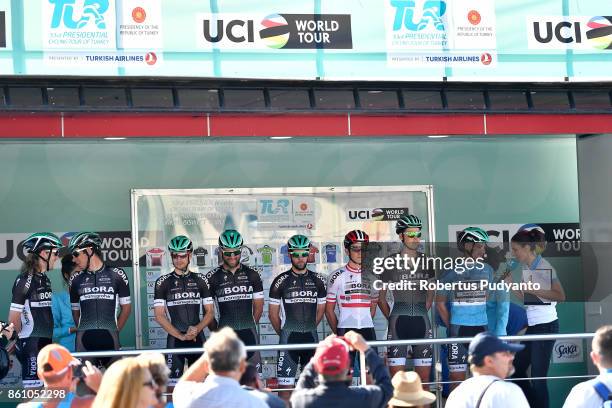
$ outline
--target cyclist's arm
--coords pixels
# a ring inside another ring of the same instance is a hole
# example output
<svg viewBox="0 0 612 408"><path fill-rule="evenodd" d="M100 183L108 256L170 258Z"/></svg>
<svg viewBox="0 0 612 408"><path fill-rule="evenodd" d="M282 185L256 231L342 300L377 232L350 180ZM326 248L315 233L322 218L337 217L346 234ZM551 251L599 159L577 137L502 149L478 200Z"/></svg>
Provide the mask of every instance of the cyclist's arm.
<svg viewBox="0 0 612 408"><path fill-rule="evenodd" d="M316 325L318 326L322 319L325 313L325 303L319 303L321 304L317 304L316 319Z"/></svg>
<svg viewBox="0 0 612 408"><path fill-rule="evenodd" d="M381 289L379 292L378 302L378 306L385 317L388 318L390 314L390 307L387 301L386 296L386 289Z"/></svg>
<svg viewBox="0 0 612 408"><path fill-rule="evenodd" d="M440 295L440 294L436 296L436 309L442 321L443 321L447 328L451 327L450 326L450 314L446 306L446 295Z"/></svg>
<svg viewBox="0 0 612 408"><path fill-rule="evenodd" d="M214 307L211 299L211 302L209 303L204 304L204 314L202 319L198 324L196 327L199 334L205 328L210 325L214 318Z"/></svg>
<svg viewBox="0 0 612 408"><path fill-rule="evenodd" d="M326 317L331 330L335 335L337 332L337 326L338 322L335 310L336 303L334 302L327 301L325 305L325 315Z"/></svg>
<svg viewBox="0 0 612 408"><path fill-rule="evenodd" d="M21 323L21 312L10 310L9 313L8 318L8 322L13 324L14 327L16 332L18 333L22 330Z"/></svg>
<svg viewBox="0 0 612 408"><path fill-rule="evenodd" d="M260 322L259 321L263 313L264 303L264 299L262 298L260 299L254 299L252 308L253 318L256 324Z"/></svg>
<svg viewBox="0 0 612 408"><path fill-rule="evenodd" d="M281 331L280 307L280 305L278 304L274 304L270 303L269 306L269 316L270 322L272 325L276 333L280 335Z"/></svg>
<svg viewBox="0 0 612 408"><path fill-rule="evenodd" d="M176 338L183 340L184 335L172 325L166 314L165 306L154 306L154 311L155 319L159 324L167 333Z"/></svg>
<svg viewBox="0 0 612 408"><path fill-rule="evenodd" d="M323 280L320 275L316 274L315 283L317 287L317 301L316 322L317 327L325 314L326 307L327 293L325 282Z"/></svg>
<svg viewBox="0 0 612 408"><path fill-rule="evenodd" d="M263 284L260 275L255 271L252 272L253 291L253 295L252 310L253 318L256 324L258 323L263 313L264 301L264 297Z"/></svg>
<svg viewBox="0 0 612 408"><path fill-rule="evenodd" d="M128 319L131 312L131 304L127 303L129 304L123 304L119 306L121 306L120 313L117 319L117 323L118 331L121 331L125 325Z"/></svg>

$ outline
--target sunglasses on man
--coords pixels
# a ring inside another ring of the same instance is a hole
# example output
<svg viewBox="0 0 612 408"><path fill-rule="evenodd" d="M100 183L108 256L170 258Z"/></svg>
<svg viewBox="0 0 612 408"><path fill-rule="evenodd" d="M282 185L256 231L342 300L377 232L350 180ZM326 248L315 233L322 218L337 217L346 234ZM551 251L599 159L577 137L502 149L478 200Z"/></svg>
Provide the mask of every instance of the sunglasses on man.
<svg viewBox="0 0 612 408"><path fill-rule="evenodd" d="M404 232L403 234L406 236L410 238L420 238L422 234L421 233L420 231L415 231L417 232Z"/></svg>
<svg viewBox="0 0 612 408"><path fill-rule="evenodd" d="M223 255L228 257L231 256L237 256L241 255L241 250L236 250L234 251L222 251L222 253Z"/></svg>
<svg viewBox="0 0 612 408"><path fill-rule="evenodd" d="M304 257L308 257L310 252L308 251L294 251L290 252L291 257L296 258Z"/></svg>

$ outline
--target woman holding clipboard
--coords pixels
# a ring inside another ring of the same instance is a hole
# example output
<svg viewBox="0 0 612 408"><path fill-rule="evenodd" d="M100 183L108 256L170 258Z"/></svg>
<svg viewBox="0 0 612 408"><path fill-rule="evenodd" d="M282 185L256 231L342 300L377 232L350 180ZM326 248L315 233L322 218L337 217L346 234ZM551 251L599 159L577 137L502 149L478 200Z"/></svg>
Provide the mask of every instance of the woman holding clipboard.
<svg viewBox="0 0 612 408"><path fill-rule="evenodd" d="M522 282L540 283L540 290L526 290L515 292L524 302L527 314L528 326L525 334L553 334L559 332L559 326L555 303L565 301L565 293L554 268L541 254L542 250L542 243L546 241L543 231L539 226L533 228L520 230L511 238L511 246L514 257L520 262L522 269ZM545 341L524 341L525 349L517 354L514 361L515 373L513 377L518 378L527 378L527 370L531 365L531 378L547 377L554 340ZM516 382L523 390L531 406L541 408L549 408L549 399L546 380L525 380Z"/></svg>

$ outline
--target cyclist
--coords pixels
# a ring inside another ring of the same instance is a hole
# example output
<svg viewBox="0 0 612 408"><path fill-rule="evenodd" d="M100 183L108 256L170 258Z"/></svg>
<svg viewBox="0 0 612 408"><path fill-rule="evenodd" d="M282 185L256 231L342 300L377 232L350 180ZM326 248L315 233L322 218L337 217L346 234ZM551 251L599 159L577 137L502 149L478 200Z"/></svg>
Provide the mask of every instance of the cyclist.
<svg viewBox="0 0 612 408"><path fill-rule="evenodd" d="M213 301L205 277L201 274L189 271L189 267L193 254L193 243L187 236L179 235L170 240L168 247L174 269L171 272L162 276L156 280L154 294L154 307L155 319L168 334L167 339L167 348L195 348L202 347L204 342L203 329L214 319L214 310ZM168 385L173 386L181 376L186 362L191 365L199 358L200 354L167 354L167 365L170 369L170 378ZM203 317L200 318L201 305L204 309Z"/></svg>
<svg viewBox="0 0 612 408"><path fill-rule="evenodd" d="M493 271L491 266L483 262L486 249L486 243L490 240L487 232L477 227L468 227L458 235L457 244L458 248L463 254L463 259L475 261L472 267L465 266L460 268L456 266L454 270L449 270L443 278L443 283L462 283L464 287L458 287L453 290L438 291L436 299L436 307L440 317L449 330L450 337L472 337L481 332L487 331L487 301L488 291L467 287L470 283L479 284L481 280L493 281ZM453 343L448 347L449 381L462 381L466 379L468 353L465 344ZM451 384L451 390L457 387L457 383ZM447 309L446 301L450 301L450 310Z"/></svg>
<svg viewBox="0 0 612 408"><path fill-rule="evenodd" d="M21 272L15 281L12 290L12 297L8 319L13 325L18 334L19 339L16 344L16 354L22 368L22 380L24 389L43 386L37 375L37 355L42 348L52 342L54 323L52 313L52 294L51 283L46 273L53 268L58 256L58 252L62 245L60 239L52 233L45 232L33 234L24 241L22 246L27 250L27 255L21 268Z"/></svg>
<svg viewBox="0 0 612 408"><path fill-rule="evenodd" d="M279 344L306 343L318 343L317 327L325 313L326 292L325 283L320 275L307 269L307 262L311 246L310 240L305 235L294 235L288 241L287 245L292 265L291 269L278 275L271 284L269 296L269 315L271 324L276 332L280 337ZM277 374L279 386L294 386L298 365L306 366L314 354L314 349L285 352L280 350L278 359ZM283 399L287 400L291 393L284 391L279 394ZM280 314L281 306L285 317L282 327Z"/></svg>
<svg viewBox="0 0 612 408"><path fill-rule="evenodd" d="M206 277L209 285L211 294L216 303L220 321L212 327L222 327L227 326L233 329L246 346L259 344L259 339L257 331L257 325L263 313L264 296L262 280L258 272L241 263L241 255L244 242L239 232L228 228L220 235L218 243L222 259L222 264L208 273ZM256 366L261 374L261 361L259 353L249 352L247 356L248 361Z"/></svg>
<svg viewBox="0 0 612 408"><path fill-rule="evenodd" d="M386 269L382 275L382 282L387 283L396 283L392 288L393 302L392 310L387 301L387 291L385 287L380 290L378 302L381 311L388 319L388 340L407 339L431 339L433 335L429 314L430 309L433 302L433 291L421 290L418 283L424 280L428 281L435 277L435 271L427 266L425 262L425 255L418 250L421 243L422 227L422 221L415 215L407 214L401 216L396 223L395 230L402 244L399 256L408 257L410 269ZM424 383L429 381L432 362L433 350L432 345L419 345L410 347L406 346L391 346L388 350L388 362L392 376L397 372L404 370L407 358L411 358L416 371ZM417 284L414 289L403 288L398 283L405 283L414 280Z"/></svg>
<svg viewBox="0 0 612 408"><path fill-rule="evenodd" d="M70 281L70 297L74 320L77 324L76 351L89 351L116 350L120 349L119 338L119 333L125 325L131 311L131 301L128 277L122 269L108 267L103 261L101 250L102 240L96 232L81 232L74 234L69 243L69 248L77 269L82 272L73 275ZM93 361L100 366L105 366L112 360L108 358L97 358ZM116 311L117 302L120 306L120 312L118 317Z"/></svg>
<svg viewBox="0 0 612 408"><path fill-rule="evenodd" d="M346 234L343 244L349 260L346 265L332 272L328 281L325 314L332 332L342 337L348 331L352 330L359 333L368 341L376 340L373 321L372 319L376 310L377 297L373 297L372 278L362 275L361 269L364 247L369 241L369 237L363 230L353 230ZM340 315L335 314L336 304Z"/></svg>

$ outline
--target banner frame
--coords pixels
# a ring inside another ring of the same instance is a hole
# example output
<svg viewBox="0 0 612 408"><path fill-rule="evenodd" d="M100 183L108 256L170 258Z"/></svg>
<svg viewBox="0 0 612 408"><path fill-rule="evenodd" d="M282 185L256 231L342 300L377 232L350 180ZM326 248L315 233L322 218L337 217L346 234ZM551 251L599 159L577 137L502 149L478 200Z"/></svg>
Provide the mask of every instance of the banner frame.
<svg viewBox="0 0 612 408"><path fill-rule="evenodd" d="M140 251L140 243L138 239L139 228L137 203L139 197L148 196L188 195L199 194L235 196L277 194L310 194L315 195L319 193L372 193L395 192L420 192L425 194L427 206L430 243L435 241L435 223L433 193L433 185L403 185L399 186L347 186L307 187L275 187L253 188L220 188L198 189L131 189L130 195L131 207L132 247L132 256L134 287L133 294L134 298L135 338L136 349L143 349L142 304L140 289L141 275L138 255Z"/></svg>

